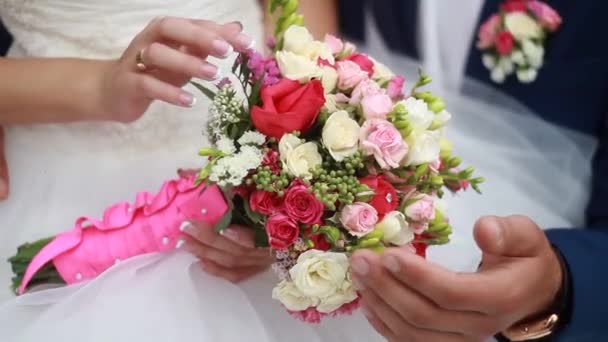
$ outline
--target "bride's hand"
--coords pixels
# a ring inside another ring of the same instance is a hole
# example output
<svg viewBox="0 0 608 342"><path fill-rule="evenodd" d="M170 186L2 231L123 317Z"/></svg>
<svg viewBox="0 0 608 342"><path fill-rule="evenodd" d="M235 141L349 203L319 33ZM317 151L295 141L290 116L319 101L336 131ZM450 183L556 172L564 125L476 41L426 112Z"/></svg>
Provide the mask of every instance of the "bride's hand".
<svg viewBox="0 0 608 342"><path fill-rule="evenodd" d="M181 88L192 78L215 80L219 75L219 68L207 61L208 56L223 58L229 57L234 50L243 51L251 47L254 39L242 33L241 23L218 24L211 21L169 17L154 19L143 31L134 38L130 45L119 59L108 64L101 81L100 114L102 118L123 122L130 122L138 119L145 111L153 100L159 100L183 107L189 107L195 104L195 97ZM145 71L139 68L138 63L145 65Z"/></svg>
<svg viewBox="0 0 608 342"><path fill-rule="evenodd" d="M202 223L185 225L183 230L188 236L181 248L192 253L200 258L204 270L208 273L234 283L239 282L265 270L271 265L274 259L268 249L262 248L255 248L254 239L254 232L248 228L234 225L229 227L220 235L209 225Z"/></svg>

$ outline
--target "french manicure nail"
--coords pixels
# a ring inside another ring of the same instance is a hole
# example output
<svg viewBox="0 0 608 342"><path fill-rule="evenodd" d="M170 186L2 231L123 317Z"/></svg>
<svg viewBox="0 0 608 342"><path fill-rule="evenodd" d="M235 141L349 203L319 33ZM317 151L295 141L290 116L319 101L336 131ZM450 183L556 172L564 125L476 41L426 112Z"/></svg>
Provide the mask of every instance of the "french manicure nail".
<svg viewBox="0 0 608 342"><path fill-rule="evenodd" d="M223 236L231 240L236 241L238 240L238 234L233 231L229 229L225 229L220 232L220 234Z"/></svg>
<svg viewBox="0 0 608 342"><path fill-rule="evenodd" d="M358 275L365 276L369 271L369 266L367 262L362 258L355 258L352 262L352 267L355 273L360 274Z"/></svg>
<svg viewBox="0 0 608 342"><path fill-rule="evenodd" d="M225 58L229 56L234 50L232 46L227 42L223 40L217 39L212 42L211 46L212 50L211 54L216 57L223 58Z"/></svg>
<svg viewBox="0 0 608 342"><path fill-rule="evenodd" d="M196 104L197 100L193 95L187 92L183 91L179 96L179 102L184 106L188 107L192 107Z"/></svg>
<svg viewBox="0 0 608 342"><path fill-rule="evenodd" d="M203 78L209 80L214 80L218 79L221 72L219 68L216 66L212 64L208 63L204 63L201 67L200 70L202 79Z"/></svg>
<svg viewBox="0 0 608 342"><path fill-rule="evenodd" d="M246 50L251 49L255 46L255 42L252 38L245 34L241 33L236 37L236 43L242 50Z"/></svg>
<svg viewBox="0 0 608 342"><path fill-rule="evenodd" d="M185 221L180 225L179 230L186 233L191 234L194 230L195 229L191 222L187 221Z"/></svg>
<svg viewBox="0 0 608 342"><path fill-rule="evenodd" d="M239 21L233 21L235 22L231 22L231 24L235 24L239 26L240 27L240 31L244 30L243 29L243 24Z"/></svg>
<svg viewBox="0 0 608 342"><path fill-rule="evenodd" d="M388 256L383 259L383 263L384 265L390 272L395 273L399 272L400 268L400 266L398 260L393 256Z"/></svg>
<svg viewBox="0 0 608 342"><path fill-rule="evenodd" d="M184 246L185 242L185 240L181 239L179 239L176 244L176 249L180 249Z"/></svg>
<svg viewBox="0 0 608 342"><path fill-rule="evenodd" d="M365 287L361 281L358 278L354 277L352 279L352 283L355 290L357 291L361 291L365 289Z"/></svg>

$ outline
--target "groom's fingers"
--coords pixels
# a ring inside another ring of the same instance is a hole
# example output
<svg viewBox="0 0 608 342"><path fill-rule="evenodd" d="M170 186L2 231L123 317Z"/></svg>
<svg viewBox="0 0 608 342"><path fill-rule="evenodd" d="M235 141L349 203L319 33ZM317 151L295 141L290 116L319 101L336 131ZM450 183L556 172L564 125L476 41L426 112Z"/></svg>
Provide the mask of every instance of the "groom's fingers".
<svg viewBox="0 0 608 342"><path fill-rule="evenodd" d="M9 178L8 167L5 154L5 143L4 128L0 125L0 200L3 200L7 198L9 193Z"/></svg>

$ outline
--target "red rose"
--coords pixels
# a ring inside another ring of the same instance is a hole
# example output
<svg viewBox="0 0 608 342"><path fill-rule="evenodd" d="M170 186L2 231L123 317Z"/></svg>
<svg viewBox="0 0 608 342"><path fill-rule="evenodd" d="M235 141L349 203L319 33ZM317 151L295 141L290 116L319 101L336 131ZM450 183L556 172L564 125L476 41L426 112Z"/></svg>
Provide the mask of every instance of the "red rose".
<svg viewBox="0 0 608 342"><path fill-rule="evenodd" d="M252 210L256 212L260 213L264 215L268 215L273 214L281 210L283 206L282 199L275 193L259 190L255 190L249 198L249 203Z"/></svg>
<svg viewBox="0 0 608 342"><path fill-rule="evenodd" d="M369 204L374 207L380 216L382 216L396 209L399 203L395 188L382 176L369 176L359 180L361 184L368 185L375 193Z"/></svg>
<svg viewBox="0 0 608 342"><path fill-rule="evenodd" d="M502 11L509 12L526 12L528 9L527 0L510 0L503 3L500 7Z"/></svg>
<svg viewBox="0 0 608 342"><path fill-rule="evenodd" d="M345 60L349 60L357 64L361 69L362 70L368 73L369 77L372 77L374 73L374 63L367 55L359 53L354 53L345 58Z"/></svg>
<svg viewBox="0 0 608 342"><path fill-rule="evenodd" d="M269 86L263 87L261 91L262 106L254 106L251 112L251 118L255 128L265 135L279 139L286 133L297 131L305 132L314 124L322 107L325 103L324 91L321 82L317 80L313 80L303 86L299 82L287 79L281 79L277 84Z"/></svg>
<svg viewBox="0 0 608 342"><path fill-rule="evenodd" d="M514 44L514 39L511 33L507 31L503 31L498 34L496 41L496 48L499 53L504 56L510 54L513 48Z"/></svg>
<svg viewBox="0 0 608 342"><path fill-rule="evenodd" d="M310 240L314 243L314 247L312 248L323 251L327 251L331 249L331 244L328 242L323 234L318 234L310 236Z"/></svg>
<svg viewBox="0 0 608 342"><path fill-rule="evenodd" d="M324 209L324 205L317 199L315 195L309 192L307 186L298 182L293 184L286 193L284 205L285 211L291 218L305 224L311 224L320 223Z"/></svg>
<svg viewBox="0 0 608 342"><path fill-rule="evenodd" d="M270 246L275 249L285 249L292 245L298 238L299 234L299 228L296 222L288 216L282 213L271 215L267 220L265 226L269 241Z"/></svg>
<svg viewBox="0 0 608 342"><path fill-rule="evenodd" d="M415 249L417 255L422 257L425 258L426 258L426 251L428 247L428 245L424 243L420 242L415 242L414 241L413 246Z"/></svg>

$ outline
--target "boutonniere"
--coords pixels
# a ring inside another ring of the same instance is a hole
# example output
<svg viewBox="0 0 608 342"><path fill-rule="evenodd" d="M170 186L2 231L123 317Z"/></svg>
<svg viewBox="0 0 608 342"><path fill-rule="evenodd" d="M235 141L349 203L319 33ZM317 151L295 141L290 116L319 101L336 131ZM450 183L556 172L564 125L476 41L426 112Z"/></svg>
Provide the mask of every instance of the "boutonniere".
<svg viewBox="0 0 608 342"><path fill-rule="evenodd" d="M503 83L507 77L515 73L519 81L523 83L531 83L535 81L544 63L545 43L548 35L558 30L562 23L562 19L557 11L544 2L535 0L506 0L501 5L498 13L494 14L482 24L479 30L477 46L483 53L483 64L490 71L492 80L497 83Z"/></svg>

